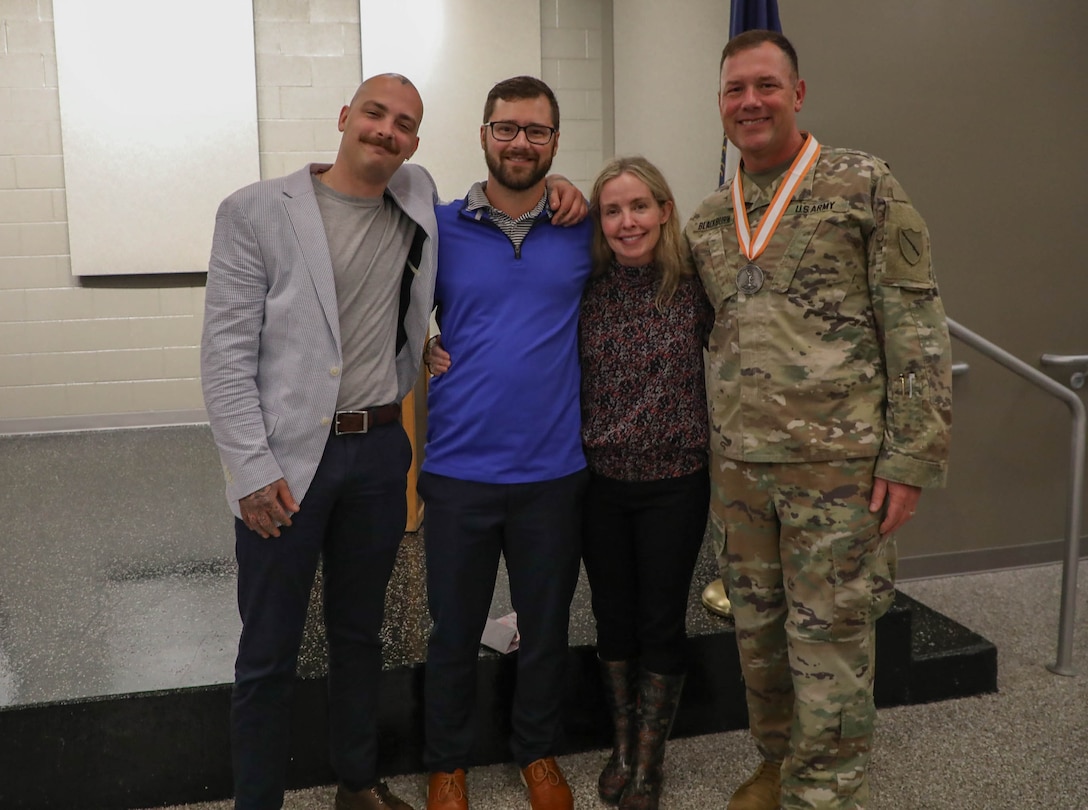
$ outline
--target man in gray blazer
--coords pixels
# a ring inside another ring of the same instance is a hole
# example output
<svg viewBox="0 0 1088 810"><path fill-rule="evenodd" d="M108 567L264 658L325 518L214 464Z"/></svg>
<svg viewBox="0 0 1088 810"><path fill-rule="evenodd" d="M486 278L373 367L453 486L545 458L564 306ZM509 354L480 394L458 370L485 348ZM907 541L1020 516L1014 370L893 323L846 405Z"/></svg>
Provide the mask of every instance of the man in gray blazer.
<svg viewBox="0 0 1088 810"><path fill-rule="evenodd" d="M310 594L319 558L323 558L325 617L329 651L330 756L339 781L335 810L410 810L376 775L377 688L382 667L380 632L386 589L406 522L406 476L411 460L411 445L398 420L401 401L417 380L433 302L437 253L436 188L425 168L405 163L416 150L423 106L416 88L403 76L387 74L366 79L339 115L340 147L333 165L313 164L287 177L259 182L233 193L219 207L208 274L201 365L205 403L223 467L228 501L235 517L239 609L243 625L235 671L231 724L236 809L251 810L282 807L292 689ZM585 200L572 183L551 177L555 224L571 224L586 216Z"/></svg>
<svg viewBox="0 0 1088 810"><path fill-rule="evenodd" d="M219 207L208 274L201 365L205 402L224 471L228 501L235 517L239 609L243 625L236 664L231 716L235 798L237 810L281 808L284 795L291 697L307 608L318 561L322 557L329 658L330 756L339 780L336 810L410 809L376 775L377 690L382 662L380 638L385 592L406 523L405 487L412 450L398 419L401 401L416 381L432 303L436 263L435 184L425 168L404 163L416 151L423 106L416 88L404 77L389 74L367 79L339 114L340 146L332 166L313 164L287 177L260 182L233 193Z"/></svg>

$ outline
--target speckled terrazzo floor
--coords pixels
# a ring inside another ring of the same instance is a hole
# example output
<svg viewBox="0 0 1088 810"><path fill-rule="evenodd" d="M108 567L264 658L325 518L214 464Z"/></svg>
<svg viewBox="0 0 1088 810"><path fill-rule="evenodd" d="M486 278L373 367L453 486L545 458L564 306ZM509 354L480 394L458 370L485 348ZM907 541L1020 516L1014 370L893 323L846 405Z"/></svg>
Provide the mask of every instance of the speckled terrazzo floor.
<svg viewBox="0 0 1088 810"><path fill-rule="evenodd" d="M206 426L0 438L0 693L0 708L75 697L229 682L238 627L235 609L231 520L221 493L216 455ZM1042 666L1054 659L1061 567L1048 567L905 583L903 591L988 638L999 650L999 692L994 695L883 710L872 774L874 810L1046 808L1088 810L1088 674L1066 679L1052 674ZM730 792L756 763L746 733L734 732L677 740L670 744L666 810L723 807ZM422 548L418 534L406 537L389 601L386 654L391 663L420 660L427 619L422 602ZM474 810L497 810L525 806L517 772L511 765L473 769L469 785ZM593 784L605 755L598 751L561 758L581 807L599 807ZM1088 563L1081 564L1075 662L1088 673ZM289 794L286 808L332 808L331 789L319 788ZM571 641L592 642L584 581L576 597ZM426 778L418 774L391 778L395 790L422 810ZM689 618L693 631L716 623L693 601ZM695 589L712 575L704 554ZM492 615L509 611L500 587ZM304 660L303 670L316 672L322 665L318 656ZM226 810L228 801L187 807ZM321 647L314 630L309 648Z"/></svg>
<svg viewBox="0 0 1088 810"><path fill-rule="evenodd" d="M1088 562L1081 562L1079 573L1078 625L1074 658L1079 674L1072 678L1053 675L1043 666L1055 657L1061 567L1052 566L904 583L903 591L981 633L997 645L1000 661L998 694L882 710L871 770L872 810L1085 810L1088 806L1088 631ZM730 793L758 763L746 732L732 732L671 741L668 751L668 786L662 802L663 810L700 810L724 807ZM472 770L468 783L473 810L508 810L527 806L516 769L510 764ZM607 755L598 751L560 758L575 793L577 808L605 808L595 796L595 778ZM317 788L289 793L285 806L289 810L330 810L334 789ZM394 791L421 810L425 805L425 774L415 774L389 779ZM229 801L188 805L189 810L230 810Z"/></svg>

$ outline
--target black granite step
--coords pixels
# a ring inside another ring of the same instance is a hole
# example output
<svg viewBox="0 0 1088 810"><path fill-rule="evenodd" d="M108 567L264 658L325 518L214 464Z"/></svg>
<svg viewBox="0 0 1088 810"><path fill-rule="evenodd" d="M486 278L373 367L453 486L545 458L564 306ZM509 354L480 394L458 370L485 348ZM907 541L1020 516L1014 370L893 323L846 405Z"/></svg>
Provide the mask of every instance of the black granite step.
<svg viewBox="0 0 1088 810"><path fill-rule="evenodd" d="M225 798L231 794L228 733L229 687L228 683L0 708L0 808L133 808ZM997 650L984 639L902 593L878 626L876 700L880 707L924 702L996 692ZM673 736L688 736L745 728L747 719L734 635L729 621L708 615L697 603L697 588L694 584L689 626L692 663ZM380 770L389 775L421 771L423 666L418 660L389 666L384 673L380 737ZM333 782L326 746L326 704L323 673L312 657L300 675L295 696L289 786L296 788ZM594 648L586 642L571 646L565 753L607 746L609 734ZM508 761L509 703L514 681L515 657L482 652L478 680L478 728L477 765ZM572 642L586 635L587 618L583 615L577 633L572 624ZM308 634L310 647L321 642L319 625ZM587 611L584 595L576 610ZM412 569L419 559L398 566Z"/></svg>

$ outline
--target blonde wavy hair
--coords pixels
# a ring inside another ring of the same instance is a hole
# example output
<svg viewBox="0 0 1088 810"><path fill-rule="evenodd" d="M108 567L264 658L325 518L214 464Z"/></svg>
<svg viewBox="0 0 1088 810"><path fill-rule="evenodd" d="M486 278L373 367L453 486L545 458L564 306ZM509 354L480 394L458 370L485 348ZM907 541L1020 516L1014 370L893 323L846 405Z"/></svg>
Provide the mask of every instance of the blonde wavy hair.
<svg viewBox="0 0 1088 810"><path fill-rule="evenodd" d="M660 170L643 156L617 157L605 165L595 180L590 199L591 212L595 225L592 244L593 276L601 275L610 267L615 258L614 252L608 244L601 225L600 197L605 184L623 174L630 174L640 180L647 186L658 205L663 207L668 203L672 203L672 210L668 218L661 226L660 238L654 249L654 266L660 280L654 304L662 311L675 293L682 279L694 274L690 253L682 237L673 193Z"/></svg>

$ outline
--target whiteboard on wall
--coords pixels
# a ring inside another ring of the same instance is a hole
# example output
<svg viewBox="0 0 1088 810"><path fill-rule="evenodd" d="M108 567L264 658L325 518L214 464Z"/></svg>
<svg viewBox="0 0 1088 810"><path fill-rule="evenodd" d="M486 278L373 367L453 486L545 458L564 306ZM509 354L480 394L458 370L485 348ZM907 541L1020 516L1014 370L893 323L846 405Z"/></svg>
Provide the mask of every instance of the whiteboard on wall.
<svg viewBox="0 0 1088 810"><path fill-rule="evenodd" d="M487 91L498 81L518 75L541 76L540 0L403 0L395 4L382 0L360 0L360 29L363 78L392 71L408 77L419 88L424 104L424 116L420 131L420 147L411 160L427 167L435 178L441 197L447 200L463 197L472 183L487 177L479 134Z"/></svg>
<svg viewBox="0 0 1088 810"><path fill-rule="evenodd" d="M233 190L259 179L253 12L251 0L53 0L63 153L72 272L78 276L206 271L217 204Z"/></svg>

